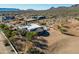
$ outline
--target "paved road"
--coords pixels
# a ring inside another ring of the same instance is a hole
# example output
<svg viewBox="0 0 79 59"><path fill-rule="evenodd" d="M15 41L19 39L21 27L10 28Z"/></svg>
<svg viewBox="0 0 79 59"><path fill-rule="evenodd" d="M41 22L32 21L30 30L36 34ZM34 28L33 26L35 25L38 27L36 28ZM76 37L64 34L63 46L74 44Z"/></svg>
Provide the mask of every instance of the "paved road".
<svg viewBox="0 0 79 59"><path fill-rule="evenodd" d="M5 40L6 40L4 36L0 33L0 54L7 54L11 53L11 50L12 48L8 46L5 46L4 41Z"/></svg>

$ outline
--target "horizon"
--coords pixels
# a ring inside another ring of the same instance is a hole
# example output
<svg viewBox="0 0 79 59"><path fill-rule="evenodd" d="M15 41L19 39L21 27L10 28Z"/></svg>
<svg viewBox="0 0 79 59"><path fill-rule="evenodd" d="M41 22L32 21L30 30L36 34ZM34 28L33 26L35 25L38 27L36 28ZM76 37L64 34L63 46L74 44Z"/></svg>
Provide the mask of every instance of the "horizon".
<svg viewBox="0 0 79 59"><path fill-rule="evenodd" d="M22 10L26 10L30 9L37 10L45 10L50 8L53 7L55 8L63 6L65 7L69 7L73 5L74 4L0 4L0 8L14 8Z"/></svg>

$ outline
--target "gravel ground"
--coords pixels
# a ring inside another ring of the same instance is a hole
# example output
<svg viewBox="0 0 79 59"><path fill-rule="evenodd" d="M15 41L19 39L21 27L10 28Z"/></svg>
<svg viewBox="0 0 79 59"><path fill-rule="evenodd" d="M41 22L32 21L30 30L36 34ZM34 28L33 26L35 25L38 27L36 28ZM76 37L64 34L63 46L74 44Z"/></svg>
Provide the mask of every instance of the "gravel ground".
<svg viewBox="0 0 79 59"><path fill-rule="evenodd" d="M5 46L4 41L5 40L6 40L0 32L0 54L12 54L11 49L13 49L9 46Z"/></svg>
<svg viewBox="0 0 79 59"><path fill-rule="evenodd" d="M50 32L50 36L44 38L48 41L48 50L49 52L47 53L51 54L49 53L54 54L72 54L77 53L75 54L79 53L79 37L66 35L65 34L61 34L60 32L55 30L51 28L49 32Z"/></svg>

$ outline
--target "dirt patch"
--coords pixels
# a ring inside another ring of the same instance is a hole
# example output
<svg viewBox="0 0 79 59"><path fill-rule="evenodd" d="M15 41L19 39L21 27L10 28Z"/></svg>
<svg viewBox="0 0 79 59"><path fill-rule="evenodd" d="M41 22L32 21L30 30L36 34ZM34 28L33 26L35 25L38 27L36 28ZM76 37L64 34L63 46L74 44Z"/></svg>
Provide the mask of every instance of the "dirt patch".
<svg viewBox="0 0 79 59"><path fill-rule="evenodd" d="M6 47L4 41L6 40L2 35L0 32L0 54L7 54L11 53L12 55L11 48L12 47L7 46Z"/></svg>

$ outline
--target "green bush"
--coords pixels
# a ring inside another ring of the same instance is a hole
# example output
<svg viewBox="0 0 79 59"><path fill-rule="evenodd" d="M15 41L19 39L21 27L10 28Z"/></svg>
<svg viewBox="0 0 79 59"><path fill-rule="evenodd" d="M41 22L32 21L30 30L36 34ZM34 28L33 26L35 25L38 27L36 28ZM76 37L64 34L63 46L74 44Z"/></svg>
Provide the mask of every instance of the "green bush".
<svg viewBox="0 0 79 59"><path fill-rule="evenodd" d="M17 33L17 31L9 30L3 30L3 31L8 38L9 38L16 35Z"/></svg>
<svg viewBox="0 0 79 59"><path fill-rule="evenodd" d="M3 30L3 31L8 38L12 36L11 35L12 31L10 30Z"/></svg>
<svg viewBox="0 0 79 59"><path fill-rule="evenodd" d="M46 25L46 23L41 23L41 25Z"/></svg>
<svg viewBox="0 0 79 59"><path fill-rule="evenodd" d="M15 36L17 33L17 31L12 31L11 34L11 36Z"/></svg>
<svg viewBox="0 0 79 59"><path fill-rule="evenodd" d="M27 31L26 36L28 39L29 40L30 40L35 36L38 34L35 32L28 32Z"/></svg>
<svg viewBox="0 0 79 59"><path fill-rule="evenodd" d="M8 26L4 24L0 24L0 28L3 29L5 29L10 28Z"/></svg>
<svg viewBox="0 0 79 59"><path fill-rule="evenodd" d="M79 21L79 18L75 18L75 19Z"/></svg>
<svg viewBox="0 0 79 59"><path fill-rule="evenodd" d="M59 30L63 33L68 31L67 30L62 28Z"/></svg>

